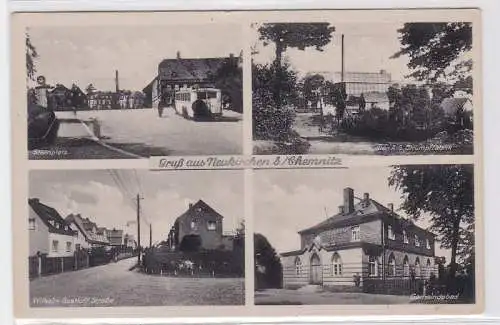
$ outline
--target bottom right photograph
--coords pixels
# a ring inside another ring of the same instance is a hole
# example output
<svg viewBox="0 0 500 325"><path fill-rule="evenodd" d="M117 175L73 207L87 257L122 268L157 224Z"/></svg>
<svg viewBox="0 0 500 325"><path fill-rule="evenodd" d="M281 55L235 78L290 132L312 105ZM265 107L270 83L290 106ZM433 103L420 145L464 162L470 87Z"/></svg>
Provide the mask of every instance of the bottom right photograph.
<svg viewBox="0 0 500 325"><path fill-rule="evenodd" d="M425 304L475 304L477 295L475 249L474 165L433 164L425 165L372 166L341 169L260 170L254 172L254 215L255 305Z"/></svg>

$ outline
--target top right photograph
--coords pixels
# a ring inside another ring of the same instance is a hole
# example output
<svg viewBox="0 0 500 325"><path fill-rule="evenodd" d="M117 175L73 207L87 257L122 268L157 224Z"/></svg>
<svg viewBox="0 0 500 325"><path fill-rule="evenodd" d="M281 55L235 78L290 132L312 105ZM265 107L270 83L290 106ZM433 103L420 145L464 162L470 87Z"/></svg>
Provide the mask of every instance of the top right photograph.
<svg viewBox="0 0 500 325"><path fill-rule="evenodd" d="M332 23L324 22L267 22L253 24L252 65L253 152L257 155L280 154L392 155L472 155L474 147L473 62L473 27L471 22L412 22L404 23L379 22Z"/></svg>

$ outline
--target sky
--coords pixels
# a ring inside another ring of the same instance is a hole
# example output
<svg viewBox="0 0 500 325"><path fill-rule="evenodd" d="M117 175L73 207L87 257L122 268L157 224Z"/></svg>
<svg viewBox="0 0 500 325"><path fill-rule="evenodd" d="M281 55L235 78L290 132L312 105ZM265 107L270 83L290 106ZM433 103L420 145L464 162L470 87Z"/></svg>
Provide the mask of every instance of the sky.
<svg viewBox="0 0 500 325"><path fill-rule="evenodd" d="M279 253L300 249L300 238L298 231L311 227L336 214L339 206L343 204L343 189L347 187L353 188L355 197L362 198L365 192L369 193L371 198L385 206L389 203L393 203L395 211L402 202L401 194L393 188L388 186L388 179L391 169L387 167L357 167L348 169L312 169L290 170L259 170L254 172L254 231L264 235ZM448 262L452 253L448 250L440 249L437 242L436 247L436 256L445 256ZM424 229L429 226L427 219L423 219L414 223ZM404 213L397 211L401 216L406 217Z"/></svg>
<svg viewBox="0 0 500 325"><path fill-rule="evenodd" d="M408 57L404 56L397 59L390 59L391 56L400 50L399 34L397 30L402 27L401 23L370 22L364 23L331 23L335 28L332 41L325 47L323 52L318 51L314 48L308 48L303 51L291 48L286 50L285 55L295 70L302 76L309 72L318 71L341 71L341 35L344 34L345 66L345 71L352 72L379 72L384 69L390 73L393 81L404 81L406 75L410 72L407 67ZM253 56L256 63L268 63L274 59L274 45L263 46L262 42L258 40L258 32L254 28L254 46L259 53Z"/></svg>
<svg viewBox="0 0 500 325"><path fill-rule="evenodd" d="M189 26L175 25L175 29L167 26L137 26L132 24L121 26L52 27L48 26L27 29L33 45L36 47L39 57L35 62L37 71L35 75L44 75L49 84L61 83L70 87L73 81L83 89L91 82L98 90L114 90L115 69L119 70L120 80L120 88L140 91L155 77L159 62L166 58L176 58L178 50L183 58L225 57L231 54L239 55L243 47L242 42L242 27L237 25L213 24L193 25Z"/></svg>
<svg viewBox="0 0 500 325"><path fill-rule="evenodd" d="M139 191L144 199L140 201L142 215L145 221L141 225L141 238L149 243L149 221L152 225L153 233L153 243L166 239L168 233L176 218L186 211L190 203L195 203L198 199L202 199L223 216L223 231L234 231L243 219L243 171L191 171L187 173L182 172L131 170L120 169L116 171L126 190L119 190L120 181L116 183L108 170L44 170L30 172L30 197L39 198L41 202L54 208L64 217L71 213L79 213L84 217L88 217L102 227L121 229L137 238L136 222L127 226L127 222L136 220L135 196Z"/></svg>

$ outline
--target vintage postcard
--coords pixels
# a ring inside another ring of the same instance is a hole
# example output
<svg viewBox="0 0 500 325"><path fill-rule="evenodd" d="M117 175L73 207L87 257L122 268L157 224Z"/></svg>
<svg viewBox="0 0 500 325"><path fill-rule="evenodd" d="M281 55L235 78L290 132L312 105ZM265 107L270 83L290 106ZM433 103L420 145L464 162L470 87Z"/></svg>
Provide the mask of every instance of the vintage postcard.
<svg viewBox="0 0 500 325"><path fill-rule="evenodd" d="M477 9L240 11L18 13L12 14L12 112L13 164L14 303L16 318L197 317L270 317L481 313L484 303L482 186L481 15Z"/></svg>

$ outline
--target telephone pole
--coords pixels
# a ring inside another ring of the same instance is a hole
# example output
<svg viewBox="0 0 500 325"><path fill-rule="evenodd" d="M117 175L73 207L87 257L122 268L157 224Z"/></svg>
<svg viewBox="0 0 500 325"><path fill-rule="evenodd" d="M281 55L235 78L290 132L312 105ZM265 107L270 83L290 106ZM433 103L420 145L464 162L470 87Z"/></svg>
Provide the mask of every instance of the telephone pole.
<svg viewBox="0 0 500 325"><path fill-rule="evenodd" d="M137 203L137 234L138 252L138 263L140 266L141 260L141 242L140 219L140 199L141 199L139 194L137 194L137 199L136 197Z"/></svg>
<svg viewBox="0 0 500 325"><path fill-rule="evenodd" d="M150 222L149 227L149 246L151 249L152 245L152 225Z"/></svg>

